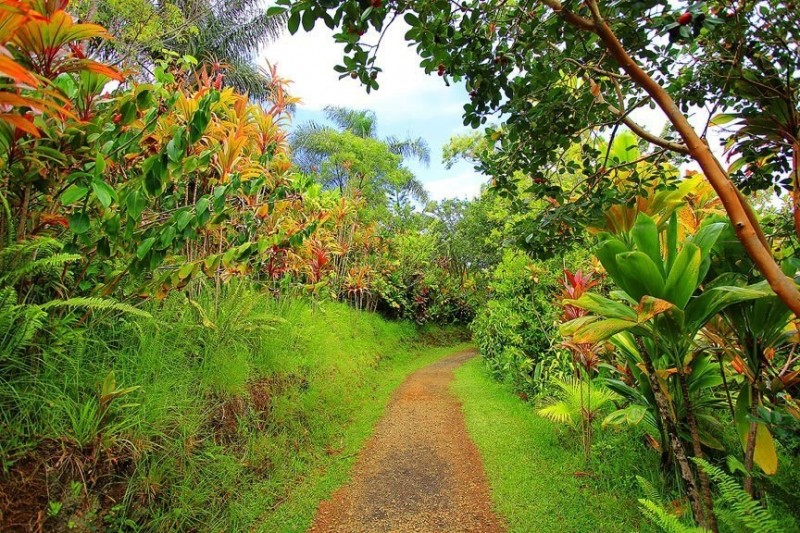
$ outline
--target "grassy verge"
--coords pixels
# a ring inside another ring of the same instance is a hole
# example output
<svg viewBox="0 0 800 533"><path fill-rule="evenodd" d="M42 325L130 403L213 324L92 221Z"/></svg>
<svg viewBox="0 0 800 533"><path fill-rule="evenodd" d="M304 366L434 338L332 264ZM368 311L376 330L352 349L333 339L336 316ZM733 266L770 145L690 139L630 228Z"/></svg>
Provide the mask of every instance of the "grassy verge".
<svg viewBox="0 0 800 533"><path fill-rule="evenodd" d="M319 502L330 497L337 488L349 481L351 468L359 451L383 413L394 390L412 372L445 356L467 348L467 344L443 347L432 347L406 352L399 352L394 358L379 367L379 377L371 382L369 386L355 391L349 398L356 415L351 420L349 425L342 427L338 442L339 450L335 457L322 458L316 466L276 509L267 511L257 531L286 533L306 531L310 525Z"/></svg>
<svg viewBox="0 0 800 533"><path fill-rule="evenodd" d="M391 321L335 303L315 304L302 300L275 300L244 284L222 289L202 288L190 299L179 293L149 308L153 319L111 315L89 327L52 332L53 339L42 343L39 359L20 359L7 375L11 387L0 390L0 409L15 416L0 418L0 496L0 530L94 531L302 531L308 527L318 503L345 481L354 457L388 402L392 390L413 370L459 348L436 345L453 341L453 331L429 332L422 343L416 325Z"/></svg>
<svg viewBox="0 0 800 533"><path fill-rule="evenodd" d="M556 531L564 533L581 532L609 532L651 530L644 522L638 510L635 490L622 490L608 483L609 477L594 471L591 477L582 475L587 469L584 465L578 442L569 442L553 423L536 415L531 407L512 393L508 387L493 380L485 371L481 359L475 358L457 370L453 389L463 402L467 426L482 455L496 511L508 522L510 533ZM651 465L636 463L638 456L615 457L615 471L628 470L625 479L631 478L641 470L648 470Z"/></svg>

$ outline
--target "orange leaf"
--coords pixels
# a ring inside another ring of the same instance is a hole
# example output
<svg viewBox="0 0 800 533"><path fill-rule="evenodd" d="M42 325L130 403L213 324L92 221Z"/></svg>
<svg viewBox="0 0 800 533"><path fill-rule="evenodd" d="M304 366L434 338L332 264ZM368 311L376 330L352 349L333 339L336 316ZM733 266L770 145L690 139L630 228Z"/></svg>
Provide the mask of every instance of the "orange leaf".
<svg viewBox="0 0 800 533"><path fill-rule="evenodd" d="M28 133L35 137L42 137L38 129L31 121L20 115L8 113L6 114L0 114L0 121L3 121L12 125L19 129Z"/></svg>

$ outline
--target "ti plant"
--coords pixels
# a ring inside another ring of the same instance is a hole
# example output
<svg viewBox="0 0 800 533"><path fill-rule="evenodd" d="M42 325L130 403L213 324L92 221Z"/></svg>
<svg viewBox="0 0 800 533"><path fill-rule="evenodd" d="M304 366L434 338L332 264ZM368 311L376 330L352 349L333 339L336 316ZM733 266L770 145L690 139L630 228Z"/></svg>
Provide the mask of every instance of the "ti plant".
<svg viewBox="0 0 800 533"><path fill-rule="evenodd" d="M684 422L689 430L692 456L702 458L703 454L696 413L689 387L687 367L693 360L692 349L694 339L706 323L720 311L729 305L770 295L770 290L764 283L745 287L705 283L711 263L711 251L726 224L708 223L682 242L678 243L678 220L675 214L661 228L653 218L641 213L630 230L617 236L601 232L596 254L610 277L621 290L616 293L619 299L612 299L591 293L565 303L586 309L590 314L565 324L561 333L572 336L573 342L600 342L622 332L629 332L633 337L641 357L645 373L653 393L659 418L666 430L671 451L686 487L694 516L700 526L717 531L707 476L702 472L696 473L689 460L686 446L678 430ZM675 411L668 384L671 380L684 405L682 416Z"/></svg>
<svg viewBox="0 0 800 533"><path fill-rule="evenodd" d="M703 339L708 347L720 354L720 366L726 359L734 371L743 377L735 408L731 405L732 414L738 429L744 452L744 466L748 473L744 483L744 490L753 497L753 467L758 466L766 475L774 474L779 466L775 444L767 424L759 420L758 413L768 403L774 405L786 405L790 414L797 402L786 392L800 381L800 370L796 369L798 359L795 355L797 326L790 311L777 297L772 295L755 300L749 300L724 308L717 319L703 330ZM716 244L716 259L712 266L712 271L716 270L732 284L742 286L754 280L755 274L750 264L740 261L742 250L731 229L727 227ZM796 261L790 260L784 263L784 271L790 276L796 269Z"/></svg>

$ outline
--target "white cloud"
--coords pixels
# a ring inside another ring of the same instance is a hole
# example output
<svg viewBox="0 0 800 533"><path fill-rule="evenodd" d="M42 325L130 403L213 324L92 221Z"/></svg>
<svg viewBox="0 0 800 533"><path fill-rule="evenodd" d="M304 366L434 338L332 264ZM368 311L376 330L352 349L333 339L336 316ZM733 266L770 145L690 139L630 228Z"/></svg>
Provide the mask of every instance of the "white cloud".
<svg viewBox="0 0 800 533"><path fill-rule="evenodd" d="M486 182L487 178L473 171L466 171L456 175L434 180L426 181L425 186L433 200L441 200L445 198L452 198L471 199L479 196L481 188Z"/></svg>
<svg viewBox="0 0 800 533"><path fill-rule="evenodd" d="M302 98L302 107L311 110L318 110L328 105L373 109L379 117L390 121L423 115L429 118L455 113L460 115L462 103L451 88L446 87L439 77L426 75L419 65L420 60L414 49L406 46L403 37L407 27L404 22L399 21L388 29L379 52L377 63L383 69L378 78L380 89L369 94L359 82L348 77L339 80L340 74L332 69L343 60L343 45L334 42L332 31L320 23L311 33L299 32L295 35L285 34L262 53L261 59L277 65L280 75L293 81L291 93Z"/></svg>

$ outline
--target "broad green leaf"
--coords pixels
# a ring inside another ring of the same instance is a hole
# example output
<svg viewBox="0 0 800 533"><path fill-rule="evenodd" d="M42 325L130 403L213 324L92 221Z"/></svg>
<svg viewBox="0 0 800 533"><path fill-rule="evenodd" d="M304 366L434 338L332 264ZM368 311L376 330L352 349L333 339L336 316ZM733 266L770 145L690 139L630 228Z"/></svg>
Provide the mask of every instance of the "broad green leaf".
<svg viewBox="0 0 800 533"><path fill-rule="evenodd" d="M671 310L675 308L674 304L665 300L648 296L644 296L641 300L636 312L636 319L638 323L642 324L650 320L656 316Z"/></svg>
<svg viewBox="0 0 800 533"><path fill-rule="evenodd" d="M106 167L106 162L101 153L98 152L95 162L94 170L94 174L95 178L99 178L103 173Z"/></svg>
<svg viewBox="0 0 800 533"><path fill-rule="evenodd" d="M727 286L714 287L705 291L699 296L690 301L686 307L686 322L688 327L694 330L698 330L710 320L716 314L727 306L772 295L772 291L765 281L745 287Z"/></svg>
<svg viewBox="0 0 800 533"><path fill-rule="evenodd" d="M645 214L640 212L631 231L631 235L638 249L649 257L658 268L660 272L664 275L664 270L660 247L659 234L655 221L650 217Z"/></svg>
<svg viewBox="0 0 800 533"><path fill-rule="evenodd" d="M179 270L178 275L180 280L184 280L192 274L197 264L191 263L185 263Z"/></svg>
<svg viewBox="0 0 800 533"><path fill-rule="evenodd" d="M673 210L668 224L666 234L666 271L669 272L676 259L678 253L677 249L678 233L678 224L677 213Z"/></svg>
<svg viewBox="0 0 800 533"><path fill-rule="evenodd" d="M72 231L76 234L84 234L89 230L90 226L90 220L86 213L79 212L68 215L69 226Z"/></svg>
<svg viewBox="0 0 800 533"><path fill-rule="evenodd" d="M582 295L579 299L571 300L564 300L564 303L586 310L596 315L608 318L618 318L632 320L636 319L636 312L628 306L595 293L589 292Z"/></svg>
<svg viewBox="0 0 800 533"><path fill-rule="evenodd" d="M183 211L177 216L176 223L178 230L183 231L187 226L194 218L194 215L189 211Z"/></svg>
<svg viewBox="0 0 800 533"><path fill-rule="evenodd" d="M629 294L636 299L640 301L643 296L648 295L658 297L663 297L664 291L664 280L662 275L658 268L651 258L642 252L635 251L619 254L617 258L620 273L624 278L629 288L635 292Z"/></svg>
<svg viewBox="0 0 800 533"><path fill-rule="evenodd" d="M61 196L61 201L64 206L69 205L79 200L84 198L88 192L88 188L76 185L72 185L67 188Z"/></svg>
<svg viewBox="0 0 800 533"><path fill-rule="evenodd" d="M197 201L196 208L196 212L198 216L202 215L208 210L209 204L209 199L206 197L202 197Z"/></svg>
<svg viewBox="0 0 800 533"><path fill-rule="evenodd" d="M108 208L111 204L112 200L117 200L117 195L113 188L100 178L97 178L92 181L92 189L103 207Z"/></svg>
<svg viewBox="0 0 800 533"><path fill-rule="evenodd" d="M152 247L155 242L155 237L149 237L142 242L138 247L136 253L137 259L141 260L145 257Z"/></svg>
<svg viewBox="0 0 800 533"><path fill-rule="evenodd" d="M138 220L145 207L145 199L144 195L141 191L137 190L135 191L129 192L126 198L126 202L128 213L134 220Z"/></svg>
<svg viewBox="0 0 800 533"><path fill-rule="evenodd" d="M562 324L559 328L559 333L565 337L571 336L577 330L592 322L600 320L600 317L593 315L588 315L579 317Z"/></svg>
<svg viewBox="0 0 800 533"><path fill-rule="evenodd" d="M701 259L701 253L699 248L694 244L689 242L684 244L682 249L676 258L668 274L665 286L665 298L672 302L679 308L684 308L696 289L698 284L698 277Z"/></svg>
<svg viewBox="0 0 800 533"><path fill-rule="evenodd" d="M619 270L617 256L629 250L624 243L618 239L614 238L610 238L601 242L597 248L595 254L611 278L624 290L630 294L626 281ZM634 299L638 302L638 297Z"/></svg>
<svg viewBox="0 0 800 533"><path fill-rule="evenodd" d="M593 344L607 339L619 332L627 330L637 326L637 322L631 320L617 319L612 318L592 322L580 328L572 334L572 338L574 343L589 343Z"/></svg>
<svg viewBox="0 0 800 533"><path fill-rule="evenodd" d="M699 247L704 258L710 254L710 252L726 225L725 223L713 223L704 225L694 236L687 240Z"/></svg>
<svg viewBox="0 0 800 533"><path fill-rule="evenodd" d="M734 120L741 118L741 116L737 114L720 113L715 115L711 118L710 124L714 126L720 126L728 123Z"/></svg>

